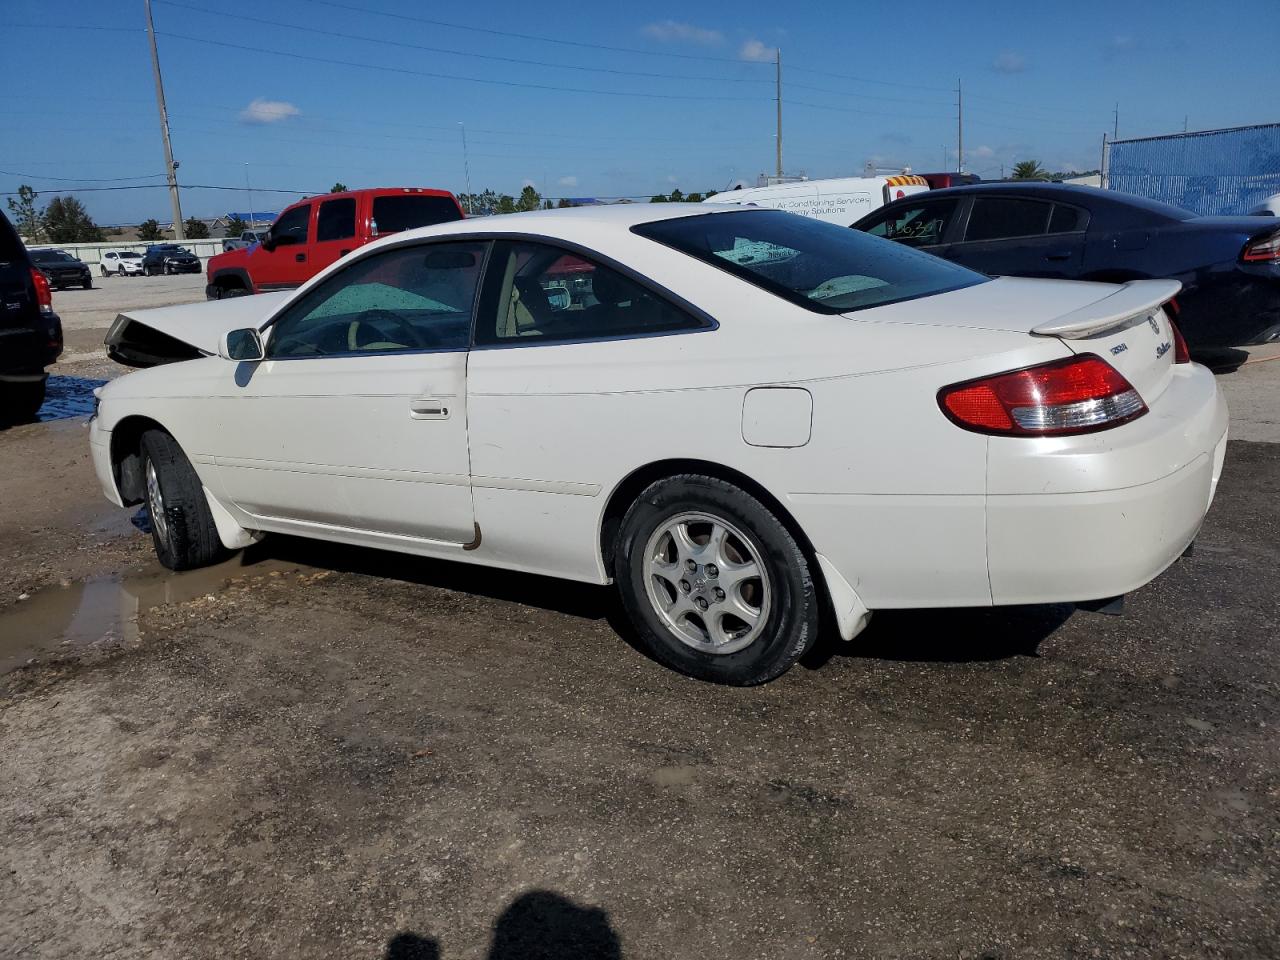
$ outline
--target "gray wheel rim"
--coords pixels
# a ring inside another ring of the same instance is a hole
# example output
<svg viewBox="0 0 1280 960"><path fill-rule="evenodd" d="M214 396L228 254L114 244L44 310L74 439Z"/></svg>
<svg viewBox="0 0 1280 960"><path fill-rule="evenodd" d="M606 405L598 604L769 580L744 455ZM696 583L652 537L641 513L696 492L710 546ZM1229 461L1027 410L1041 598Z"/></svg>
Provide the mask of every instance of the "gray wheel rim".
<svg viewBox="0 0 1280 960"><path fill-rule="evenodd" d="M161 540L167 542L167 518L165 512L163 497L154 464L149 458L146 465L146 486L150 519L152 525Z"/></svg>
<svg viewBox="0 0 1280 960"><path fill-rule="evenodd" d="M700 652L721 655L733 654L751 645L762 634L769 616L772 593L771 578L758 543L724 518L707 513L689 511L667 519L657 528L646 543L642 563L647 596L663 626L681 642Z"/></svg>

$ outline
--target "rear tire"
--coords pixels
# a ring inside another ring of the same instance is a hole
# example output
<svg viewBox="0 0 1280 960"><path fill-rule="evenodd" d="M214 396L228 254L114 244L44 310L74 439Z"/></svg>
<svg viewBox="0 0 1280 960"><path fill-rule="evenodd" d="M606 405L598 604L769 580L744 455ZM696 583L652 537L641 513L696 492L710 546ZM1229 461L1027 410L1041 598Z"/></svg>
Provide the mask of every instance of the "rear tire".
<svg viewBox="0 0 1280 960"><path fill-rule="evenodd" d="M689 676L716 683L743 686L765 683L783 674L814 644L819 627L821 604L807 556L785 525L757 498L728 482L704 475L686 474L660 480L650 485L629 508L621 524L613 566L623 604L645 647L657 661Z"/></svg>
<svg viewBox="0 0 1280 960"><path fill-rule="evenodd" d="M92 279L90 278L83 281L82 287L84 290L88 290L92 289L93 283Z"/></svg>
<svg viewBox="0 0 1280 960"><path fill-rule="evenodd" d="M218 561L224 552L201 482L190 462L174 439L164 431L154 430L144 434L141 441L145 498L151 521L152 535L157 556L162 565L172 570L185 570L209 565Z"/></svg>
<svg viewBox="0 0 1280 960"><path fill-rule="evenodd" d="M35 420L46 396L46 381L42 380L38 382L13 382L0 384L0 422L11 424L29 423Z"/></svg>

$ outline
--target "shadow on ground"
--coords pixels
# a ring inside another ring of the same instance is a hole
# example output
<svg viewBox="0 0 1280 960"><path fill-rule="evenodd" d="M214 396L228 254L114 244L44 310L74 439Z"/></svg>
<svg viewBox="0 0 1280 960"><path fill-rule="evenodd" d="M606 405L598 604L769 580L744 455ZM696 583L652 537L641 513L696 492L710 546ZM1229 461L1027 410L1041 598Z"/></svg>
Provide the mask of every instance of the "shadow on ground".
<svg viewBox="0 0 1280 960"><path fill-rule="evenodd" d="M598 908L581 906L557 893L539 890L526 893L514 900L495 922L487 960L622 960L621 942L610 922L607 912ZM388 941L382 960L443 960L439 940L407 931L398 933Z"/></svg>
<svg viewBox="0 0 1280 960"><path fill-rule="evenodd" d="M800 664L818 670L837 656L919 662L979 662L1037 655L1039 645L1065 623L1076 609L1070 604L997 608L964 608L914 611L894 610L876 612L866 630L851 642L844 642L829 625ZM271 558L362 575L451 590L527 605L589 620L605 620L627 644L649 657L623 610L614 589L531 574L487 568L464 563L434 560L370 549L273 535L249 550L245 561Z"/></svg>

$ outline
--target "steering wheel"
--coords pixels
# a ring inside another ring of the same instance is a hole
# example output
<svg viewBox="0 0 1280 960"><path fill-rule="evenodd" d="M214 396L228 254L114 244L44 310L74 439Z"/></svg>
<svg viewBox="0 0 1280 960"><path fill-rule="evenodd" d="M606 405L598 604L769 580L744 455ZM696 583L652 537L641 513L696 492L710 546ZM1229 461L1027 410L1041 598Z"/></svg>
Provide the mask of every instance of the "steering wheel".
<svg viewBox="0 0 1280 960"><path fill-rule="evenodd" d="M423 349L427 348L418 331L414 328L400 315L387 309L375 308L364 311L348 325L347 344L349 350L356 351L363 349L359 339L359 332L362 326L371 326L375 319L390 321L400 332L406 335L406 343L397 345ZM365 344L364 348L376 345L388 348L392 345L384 341L373 341Z"/></svg>

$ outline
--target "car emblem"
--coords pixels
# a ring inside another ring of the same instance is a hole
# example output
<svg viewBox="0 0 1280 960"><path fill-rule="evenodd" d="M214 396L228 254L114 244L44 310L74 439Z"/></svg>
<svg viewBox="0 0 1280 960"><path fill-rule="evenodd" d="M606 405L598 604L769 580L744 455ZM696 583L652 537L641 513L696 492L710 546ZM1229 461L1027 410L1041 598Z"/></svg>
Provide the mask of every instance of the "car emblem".
<svg viewBox="0 0 1280 960"><path fill-rule="evenodd" d="M1119 355L1127 350L1127 343L1122 342L1110 348L1110 352L1114 355Z"/></svg>
<svg viewBox="0 0 1280 960"><path fill-rule="evenodd" d="M1153 332L1158 336L1161 332L1159 323L1154 314L1148 316L1148 322Z"/></svg>
<svg viewBox="0 0 1280 960"><path fill-rule="evenodd" d="M1171 347L1170 341L1165 341L1156 348L1156 355L1157 359L1161 358L1168 352Z"/></svg>

